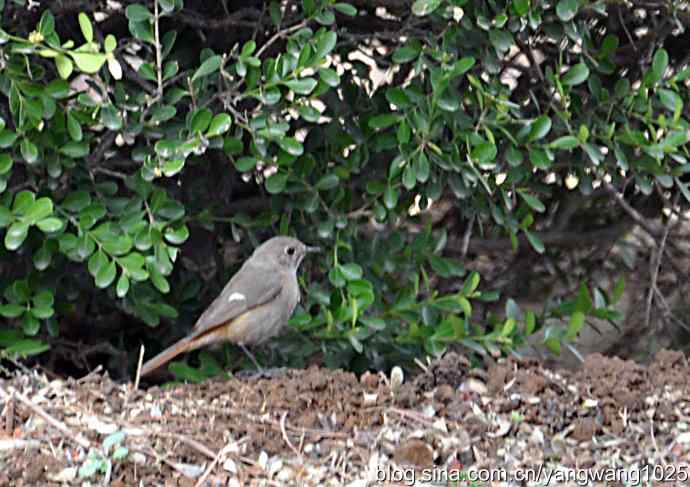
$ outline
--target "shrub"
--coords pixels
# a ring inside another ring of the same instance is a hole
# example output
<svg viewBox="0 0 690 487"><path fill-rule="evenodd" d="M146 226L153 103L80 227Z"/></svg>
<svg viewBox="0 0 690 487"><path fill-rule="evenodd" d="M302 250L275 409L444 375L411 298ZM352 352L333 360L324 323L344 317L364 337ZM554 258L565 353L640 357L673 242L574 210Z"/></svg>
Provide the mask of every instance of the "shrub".
<svg viewBox="0 0 690 487"><path fill-rule="evenodd" d="M509 249L558 257L562 241L611 244L629 228L636 209L655 201L654 215L678 193L690 200L686 181L688 126L685 58L676 52L688 23L688 2L671 2L653 8L635 0L629 10L619 2L426 0L345 3L328 0L266 2L266 6L233 7L222 3L158 0L89 10L90 2L75 2L36 13L20 1L1 2L4 12L1 32L0 225L4 232L1 315L17 325L0 332L0 347L11 353L41 353L57 336L106 341L127 352L146 334L135 323L175 325L146 339L152 349L185 331L256 243L276 233L289 233L328 249L324 258L304 266L304 299L280 351L295 364L320 351L329 366L384 367L458 343L477 352L510 350L554 317L567 321L548 330L545 341L555 351L591 318L618 319L612 306L624 288L608 293L583 281L578 293L539 312L522 310L504 295L505 312L477 313L479 303L499 299L462 260L474 242L510 241Z"/></svg>

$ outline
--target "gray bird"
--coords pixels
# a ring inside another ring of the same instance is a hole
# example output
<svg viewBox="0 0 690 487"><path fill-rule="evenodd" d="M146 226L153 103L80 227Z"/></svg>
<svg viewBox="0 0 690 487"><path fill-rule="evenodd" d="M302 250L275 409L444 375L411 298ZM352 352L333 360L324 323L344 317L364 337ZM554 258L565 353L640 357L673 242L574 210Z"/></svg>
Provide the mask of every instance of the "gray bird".
<svg viewBox="0 0 690 487"><path fill-rule="evenodd" d="M319 247L310 247L295 238L281 236L270 239L258 247L227 284L221 293L201 315L190 334L145 363L141 370L141 376L146 375L180 354L205 346L227 341L239 345L259 367L245 346L260 344L278 334L287 323L300 299L300 292L297 276L298 267L307 253L320 251Z"/></svg>

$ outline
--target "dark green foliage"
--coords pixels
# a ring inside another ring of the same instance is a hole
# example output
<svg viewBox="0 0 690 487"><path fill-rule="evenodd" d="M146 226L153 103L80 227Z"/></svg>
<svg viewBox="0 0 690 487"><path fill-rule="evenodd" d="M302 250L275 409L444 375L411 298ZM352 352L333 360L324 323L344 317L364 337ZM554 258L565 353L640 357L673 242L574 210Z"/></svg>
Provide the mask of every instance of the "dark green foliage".
<svg viewBox="0 0 690 487"><path fill-rule="evenodd" d="M383 367L457 343L477 351L510 351L551 318L563 318L567 326L551 326L545 343L557 352L563 339L572 339L590 316L614 320L616 297L583 285L578 296L534 314L508 299L503 314L478 316L476 304L498 300L458 258L463 233L434 223L423 211L429 203L449 202L459 220L473 222L489 235L509 237L515 250L521 240L541 255L550 251L539 236L549 228L549 215L565 192L566 176L577 179L576 190L586 196L605 177L618 189L648 195L656 190L681 192L687 199L688 71L657 42L646 43L650 58L628 59L620 46L631 41L607 30L604 13L615 19L616 2L550 1L417 0L392 12L405 21L385 21L399 32L371 31L362 36L358 10L365 2L303 1L287 14L275 1L266 6L262 29L242 28L204 46L179 0L127 4L125 11L107 11L127 29L102 32L90 13L44 11L34 26L17 2L0 5L22 24L4 23L0 32L0 225L4 233L1 315L8 319L0 341L6 352L40 353L82 303L95 303L89 321L115 310L126 316L126 328L140 321L153 327L183 317L177 333L189 326L235 268L223 269L216 282L204 284L200 270L184 259L196 251L188 239L197 230L222 242L242 241L235 265L255 243L277 233L290 233L328 250L323 258L305 266L305 299L290 323L302 336L289 335L283 353L295 364L320 351L328 366ZM376 37L387 48L373 59L393 72L393 81L373 89L367 64L347 56ZM207 356L203 372L177 368L182 376L199 379L219 370ZM663 15L689 20L686 2L674 2ZM119 329L106 338L129 352L128 329ZM535 66L536 42L544 60ZM513 80L504 77L512 62Z"/></svg>

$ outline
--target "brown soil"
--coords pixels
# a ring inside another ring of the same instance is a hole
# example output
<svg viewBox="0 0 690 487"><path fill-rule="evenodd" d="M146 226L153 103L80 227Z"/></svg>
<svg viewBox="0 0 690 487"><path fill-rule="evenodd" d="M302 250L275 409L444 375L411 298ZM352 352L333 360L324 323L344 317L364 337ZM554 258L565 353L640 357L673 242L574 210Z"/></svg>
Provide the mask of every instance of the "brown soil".
<svg viewBox="0 0 690 487"><path fill-rule="evenodd" d="M104 439L116 431L125 432L126 458L112 461L110 472L94 474L90 480L115 486L272 485L408 485L414 471L420 479L427 468L453 475L460 471L526 472L526 468L572 472L617 472L649 464L648 477L665 475L665 481L644 482L640 485L686 485L690 457L690 370L684 355L663 350L647 368L628 361L591 354L579 370L549 371L535 361L501 360L486 370L470 369L467 359L451 352L422 373L399 384L384 375L366 374L359 378L350 373L323 369L291 370L274 379L232 379L138 390L96 374L77 380L49 381L33 372L0 381L0 486L82 485L78 469L85 464L90 449L104 454ZM394 467L407 476L398 482L376 483L386 473L391 481ZM625 485L622 480L577 485ZM505 482L486 483L486 485L538 485ZM556 481L552 485L575 485Z"/></svg>

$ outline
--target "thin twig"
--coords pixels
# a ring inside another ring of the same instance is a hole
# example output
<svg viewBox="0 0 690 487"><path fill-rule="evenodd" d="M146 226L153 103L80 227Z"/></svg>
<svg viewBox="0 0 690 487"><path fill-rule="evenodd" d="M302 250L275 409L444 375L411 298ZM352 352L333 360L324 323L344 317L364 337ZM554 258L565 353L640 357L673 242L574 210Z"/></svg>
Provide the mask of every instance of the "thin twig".
<svg viewBox="0 0 690 487"><path fill-rule="evenodd" d="M466 257L469 247L470 241L475 220L476 215L472 215L470 219L464 234L463 237L461 251L461 256Z"/></svg>
<svg viewBox="0 0 690 487"><path fill-rule="evenodd" d="M169 433L157 431L158 432L153 432L153 434L160 437L178 440L184 443L206 456L212 459L215 458L216 453L211 450L200 442L181 433Z"/></svg>
<svg viewBox="0 0 690 487"><path fill-rule="evenodd" d="M48 423L69 437L78 444L84 448L87 449L91 447L90 442L86 439L70 430L67 426L50 415L41 407L39 405L35 404L20 392L13 388L10 389L12 394L8 393L0 386L0 393L6 400L10 400L13 394L17 398L26 406L36 414L44 419Z"/></svg>
<svg viewBox="0 0 690 487"><path fill-rule="evenodd" d="M675 315L671 309L666 299L657 286L655 290L656 295L659 301L664 309L664 317L670 320L678 326L685 330L685 331L690 332L690 325L687 324Z"/></svg>
<svg viewBox="0 0 690 487"><path fill-rule="evenodd" d="M112 177L123 180L123 181L127 179L129 177L128 175L121 172L101 167L97 167L92 170L94 171L92 172L105 175Z"/></svg>
<svg viewBox="0 0 690 487"><path fill-rule="evenodd" d="M194 480L194 478L190 476L188 472L181 468L175 463L160 455L151 447L144 448L130 447L129 449L132 451L141 453L145 455L150 456L154 458L158 461L164 463L185 477Z"/></svg>
<svg viewBox="0 0 690 487"><path fill-rule="evenodd" d="M294 446L291 442L287 434L285 426L286 422L286 418L288 413L286 410L281 416L280 424L281 428L281 433L283 438L288 446L295 454L301 458L301 454Z"/></svg>
<svg viewBox="0 0 690 487"><path fill-rule="evenodd" d="M144 345L140 346L140 351L136 373L134 386L134 390L138 390L140 381L142 364L143 364L143 360L145 349Z"/></svg>
<svg viewBox="0 0 690 487"><path fill-rule="evenodd" d="M307 26L310 20L306 19L301 22L285 29L279 31L270 38L257 52L255 56L256 58L260 58L263 53L275 42L279 39L291 33Z"/></svg>
<svg viewBox="0 0 690 487"><path fill-rule="evenodd" d="M659 272L668 236L674 220L670 214L668 220L665 226L664 232L658 247L653 263L651 271L651 278L650 287L648 293L645 314L645 323L644 330L648 330L651 319L651 312L654 299L655 291L657 284ZM680 193L677 193L671 205L672 208L676 206Z"/></svg>
<svg viewBox="0 0 690 487"><path fill-rule="evenodd" d="M159 31L159 9L158 0L154 0L154 26L155 48L157 72L157 95L159 99L163 97L162 68L162 59L160 38Z"/></svg>
<svg viewBox="0 0 690 487"><path fill-rule="evenodd" d="M639 51L634 40L627 27L627 23L624 20L622 16L622 10L621 6L618 6L617 10L619 20L622 27L629 41L635 52Z"/></svg>
<svg viewBox="0 0 690 487"><path fill-rule="evenodd" d="M387 409L403 417L411 419L428 426L433 426L433 421L430 419L415 411L411 411L393 407Z"/></svg>
<svg viewBox="0 0 690 487"><path fill-rule="evenodd" d="M606 182L603 186L607 192L611 195L626 213L643 229L653 238L656 239L661 237L663 233L660 229L655 227L627 202L622 194L610 183ZM675 250L685 255L688 253L685 250L681 248L672 240L669 243ZM665 251L668 255L668 250Z"/></svg>
<svg viewBox="0 0 690 487"><path fill-rule="evenodd" d="M218 453L202 475L198 480L194 487L201 487L206 479L210 474L219 462L221 458L224 458L234 447L235 449L238 442L228 442Z"/></svg>
<svg viewBox="0 0 690 487"><path fill-rule="evenodd" d="M83 384L83 383L88 381L93 377L97 375L103 370L103 366L99 363L94 369L84 376L80 378L77 380L77 384Z"/></svg>

